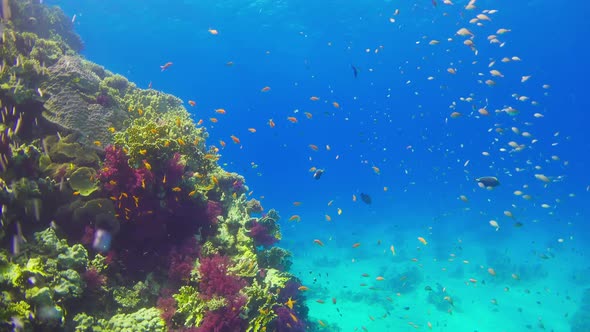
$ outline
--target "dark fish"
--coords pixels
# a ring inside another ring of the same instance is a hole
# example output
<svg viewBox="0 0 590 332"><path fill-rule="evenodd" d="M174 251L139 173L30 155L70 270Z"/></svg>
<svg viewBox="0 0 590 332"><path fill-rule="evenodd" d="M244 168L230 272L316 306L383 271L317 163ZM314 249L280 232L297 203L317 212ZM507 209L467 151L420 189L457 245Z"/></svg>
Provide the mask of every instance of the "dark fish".
<svg viewBox="0 0 590 332"><path fill-rule="evenodd" d="M371 204L372 203L372 199L371 198L368 194L362 193L360 195L361 200L365 203L367 204Z"/></svg>
<svg viewBox="0 0 590 332"><path fill-rule="evenodd" d="M523 223L519 222L515 222L514 224L514 228L515 227L519 228L523 226Z"/></svg>
<svg viewBox="0 0 590 332"><path fill-rule="evenodd" d="M477 182L482 184L484 187L488 188L492 188L497 186L501 184L500 183L496 177L486 176L485 177L481 177L476 179Z"/></svg>
<svg viewBox="0 0 590 332"><path fill-rule="evenodd" d="M318 170L317 169L313 175L313 178L317 180L319 180L323 174L325 170L319 169Z"/></svg>
<svg viewBox="0 0 590 332"><path fill-rule="evenodd" d="M424 290L425 289L427 291L432 291L432 287L430 286L425 286Z"/></svg>
<svg viewBox="0 0 590 332"><path fill-rule="evenodd" d="M357 78L358 74L358 72L357 68L353 65L351 65L351 69L352 67L354 77Z"/></svg>

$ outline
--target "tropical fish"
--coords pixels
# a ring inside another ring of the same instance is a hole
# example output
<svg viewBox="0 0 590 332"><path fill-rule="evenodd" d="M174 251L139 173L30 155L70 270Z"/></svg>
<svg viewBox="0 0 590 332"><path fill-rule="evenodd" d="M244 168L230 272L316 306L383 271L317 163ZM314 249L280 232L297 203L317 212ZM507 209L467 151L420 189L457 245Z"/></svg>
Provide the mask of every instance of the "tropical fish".
<svg viewBox="0 0 590 332"><path fill-rule="evenodd" d="M370 195L363 193L361 193L360 196L361 200L366 204L370 205L372 203L372 199Z"/></svg>
<svg viewBox="0 0 590 332"><path fill-rule="evenodd" d="M171 66L174 64L172 62L168 62L164 64L165 65L160 66L162 72L166 70Z"/></svg>
<svg viewBox="0 0 590 332"><path fill-rule="evenodd" d="M496 177L486 176L485 177L481 177L476 179L476 182L477 180L479 186L483 188L493 188L499 185L500 185L500 183Z"/></svg>
<svg viewBox="0 0 590 332"><path fill-rule="evenodd" d="M358 72L357 68L353 65L351 65L351 69L352 67L354 77L357 78L358 74Z"/></svg>
<svg viewBox="0 0 590 332"><path fill-rule="evenodd" d="M323 174L325 170L319 169L314 172L313 177L314 179L319 180Z"/></svg>

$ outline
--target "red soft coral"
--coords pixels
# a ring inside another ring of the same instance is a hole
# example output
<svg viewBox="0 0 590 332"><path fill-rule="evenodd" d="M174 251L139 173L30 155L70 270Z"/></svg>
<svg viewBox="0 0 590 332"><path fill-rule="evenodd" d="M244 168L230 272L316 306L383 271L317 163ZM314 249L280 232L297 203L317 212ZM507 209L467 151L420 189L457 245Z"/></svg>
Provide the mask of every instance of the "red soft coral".
<svg viewBox="0 0 590 332"><path fill-rule="evenodd" d="M228 257L217 254L209 257L200 258L199 275L200 276L199 291L205 299L210 299L215 296L219 296L227 298L235 295L246 285L246 281L237 276L233 275L228 272L228 268L230 265L230 261Z"/></svg>
<svg viewBox="0 0 590 332"><path fill-rule="evenodd" d="M188 280L191 272L194 267L194 264L199 252L196 238L192 237L187 239L183 245L172 248L169 254L169 258L170 264L168 272L168 277L170 282L175 285L178 285Z"/></svg>
<svg viewBox="0 0 590 332"><path fill-rule="evenodd" d="M234 295L228 300L229 304L225 307L214 311L210 311L206 313L202 322L198 330L200 332L236 332L243 331L247 326L247 321L240 317L240 315L242 308L247 302L247 297L239 294L238 295Z"/></svg>

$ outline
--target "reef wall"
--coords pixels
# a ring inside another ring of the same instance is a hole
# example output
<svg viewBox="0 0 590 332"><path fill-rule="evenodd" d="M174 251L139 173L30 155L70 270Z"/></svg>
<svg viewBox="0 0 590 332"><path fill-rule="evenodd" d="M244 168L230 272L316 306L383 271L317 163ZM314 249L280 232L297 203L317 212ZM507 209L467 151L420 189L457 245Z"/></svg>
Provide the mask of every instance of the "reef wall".
<svg viewBox="0 0 590 332"><path fill-rule="evenodd" d="M265 213L259 201L247 198L248 188L242 176L224 170L216 163L220 157L217 147L206 145L207 131L193 122L179 98L151 89L141 89L127 79L85 59L78 54L83 45L71 22L58 7L46 7L38 1L3 1L0 58L0 197L2 226L0 230L0 330L135 331L300 331L314 329L308 322L301 284L289 271L291 253L274 245L280 240L279 216L273 209Z"/></svg>

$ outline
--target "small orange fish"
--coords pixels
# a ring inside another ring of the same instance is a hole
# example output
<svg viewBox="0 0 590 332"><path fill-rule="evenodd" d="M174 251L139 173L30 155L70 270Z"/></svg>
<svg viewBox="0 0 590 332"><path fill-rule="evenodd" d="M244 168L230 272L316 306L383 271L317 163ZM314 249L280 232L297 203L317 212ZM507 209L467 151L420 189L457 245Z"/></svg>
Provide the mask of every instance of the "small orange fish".
<svg viewBox="0 0 590 332"><path fill-rule="evenodd" d="M324 304L326 302L324 300L320 299L316 300L316 302L320 304Z"/></svg>
<svg viewBox="0 0 590 332"><path fill-rule="evenodd" d="M225 109L219 108L221 109L217 109L214 111L218 114L226 114L226 113Z"/></svg>
<svg viewBox="0 0 590 332"><path fill-rule="evenodd" d="M179 187L175 187L171 189L173 190L171 191L176 192L181 192L182 189Z"/></svg>
<svg viewBox="0 0 590 332"><path fill-rule="evenodd" d="M336 108L340 108L340 104L337 102L333 102L332 105Z"/></svg>
<svg viewBox="0 0 590 332"><path fill-rule="evenodd" d="M375 174L380 175L380 169L378 167L374 166L372 166L372 168L375 173Z"/></svg>
<svg viewBox="0 0 590 332"><path fill-rule="evenodd" d="M233 135L230 136L232 140L235 144L240 144L240 139L237 137Z"/></svg>
<svg viewBox="0 0 590 332"><path fill-rule="evenodd" d="M218 35L218 33L219 33L217 29L215 29L209 28L208 31L211 35Z"/></svg>
<svg viewBox="0 0 590 332"><path fill-rule="evenodd" d="M296 207L301 205L302 203L298 201L293 202L293 205L296 206Z"/></svg>
<svg viewBox="0 0 590 332"><path fill-rule="evenodd" d="M326 323L325 324L322 320L318 320L318 324L323 327L326 327L327 326Z"/></svg>
<svg viewBox="0 0 590 332"><path fill-rule="evenodd" d="M75 191L74 190L73 195L76 196L80 195L80 192L79 191Z"/></svg>
<svg viewBox="0 0 590 332"><path fill-rule="evenodd" d="M216 123L218 122L218 119L214 117L212 117L208 119L211 121L209 122Z"/></svg>
<svg viewBox="0 0 590 332"><path fill-rule="evenodd" d="M115 133L116 129L113 127L109 127L108 130L109 132L114 133Z"/></svg>
<svg viewBox="0 0 590 332"><path fill-rule="evenodd" d="M179 145L183 146L181 145L185 145L185 141L181 138L178 138L177 141L179 144Z"/></svg>
<svg viewBox="0 0 590 332"><path fill-rule="evenodd" d="M301 285L303 286L299 286L298 289L300 291L308 291L309 289L308 287Z"/></svg>
<svg viewBox="0 0 590 332"><path fill-rule="evenodd" d="M493 276L496 276L496 271L492 268L491 267L487 269L488 273Z"/></svg>
<svg viewBox="0 0 590 332"><path fill-rule="evenodd" d="M357 248L362 244L360 243L356 242L358 243L354 243L352 246L352 248Z"/></svg>
<svg viewBox="0 0 590 332"><path fill-rule="evenodd" d="M97 140L98 141L94 141L94 145L95 145L99 147L103 144L101 142Z"/></svg>
<svg viewBox="0 0 590 332"><path fill-rule="evenodd" d="M205 153L204 158L208 160L213 160L215 161L219 159L219 157L217 155L213 154L206 154Z"/></svg>
<svg viewBox="0 0 590 332"><path fill-rule="evenodd" d="M313 150L313 151L317 151L319 150L318 146L313 144L309 144L309 148Z"/></svg>
<svg viewBox="0 0 590 332"><path fill-rule="evenodd" d="M219 182L216 176L211 176L211 179L215 185L219 185Z"/></svg>
<svg viewBox="0 0 590 332"><path fill-rule="evenodd" d="M268 124L270 128L274 128L275 127L275 123L274 123L273 119L269 119Z"/></svg>
<svg viewBox="0 0 590 332"><path fill-rule="evenodd" d="M143 160L144 167L149 171L152 169L151 165L145 160Z"/></svg>
<svg viewBox="0 0 590 332"><path fill-rule="evenodd" d="M178 116L175 120L175 122L177 126L177 127L181 127L181 121L179 117Z"/></svg>
<svg viewBox="0 0 590 332"><path fill-rule="evenodd" d="M196 190L194 190L188 193L189 198L190 197L194 196L196 194Z"/></svg>
<svg viewBox="0 0 590 332"><path fill-rule="evenodd" d="M318 244L318 245L323 247L324 245L324 244L321 240L317 239L314 239L313 242L317 244Z"/></svg>
<svg viewBox="0 0 590 332"><path fill-rule="evenodd" d="M476 282L477 284L477 280L473 278L470 278L469 281L470 282L475 284Z"/></svg>
<svg viewBox="0 0 590 332"><path fill-rule="evenodd" d="M142 189L145 189L146 188L145 179L142 179L141 181L141 185Z"/></svg>
<svg viewBox="0 0 590 332"><path fill-rule="evenodd" d="M254 128L248 128L248 131L252 133L255 133L256 131L256 129Z"/></svg>
<svg viewBox="0 0 590 332"><path fill-rule="evenodd" d="M427 241L422 237L418 237L417 239L424 245L427 245Z"/></svg>
<svg viewBox="0 0 590 332"><path fill-rule="evenodd" d="M272 89L268 86L266 86L262 88L261 91L262 92L267 92L271 90Z"/></svg>
<svg viewBox="0 0 590 332"><path fill-rule="evenodd" d="M298 123L298 122L297 118L293 117L287 117L287 120L291 122L292 123Z"/></svg>
<svg viewBox="0 0 590 332"><path fill-rule="evenodd" d="M199 119L199 121L197 123L198 127L199 126L203 124L203 119Z"/></svg>
<svg viewBox="0 0 590 332"><path fill-rule="evenodd" d="M313 115L312 114L308 112L304 112L304 113L307 118L308 119L312 119Z"/></svg>
<svg viewBox="0 0 590 332"><path fill-rule="evenodd" d="M146 149L142 149L138 152L142 155L146 155L147 151Z"/></svg>
<svg viewBox="0 0 590 332"><path fill-rule="evenodd" d="M222 140L219 140L220 146L223 148L227 147L226 146L226 142Z"/></svg>
<svg viewBox="0 0 590 332"><path fill-rule="evenodd" d="M165 173L162 180L163 185L164 183L165 185L167 181L167 177Z"/></svg>
<svg viewBox="0 0 590 332"><path fill-rule="evenodd" d="M331 216L330 216L326 214L325 216L325 220L329 222L333 221L332 220Z"/></svg>
<svg viewBox="0 0 590 332"><path fill-rule="evenodd" d="M188 102L191 107L194 107L196 104L196 102L192 100L189 100Z"/></svg>
<svg viewBox="0 0 590 332"><path fill-rule="evenodd" d="M142 109L138 109L138 113L140 117L141 116L143 115L143 110Z"/></svg>
<svg viewBox="0 0 590 332"><path fill-rule="evenodd" d="M289 221L293 221L300 222L301 219L299 215L294 215L290 217L289 220Z"/></svg>
<svg viewBox="0 0 590 332"><path fill-rule="evenodd" d="M313 96L309 98L311 99L309 100L314 101L318 101L319 99L319 97Z"/></svg>
<svg viewBox="0 0 590 332"><path fill-rule="evenodd" d="M375 280L379 281L383 281L385 279L381 276L379 276L375 278L377 279Z"/></svg>

